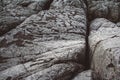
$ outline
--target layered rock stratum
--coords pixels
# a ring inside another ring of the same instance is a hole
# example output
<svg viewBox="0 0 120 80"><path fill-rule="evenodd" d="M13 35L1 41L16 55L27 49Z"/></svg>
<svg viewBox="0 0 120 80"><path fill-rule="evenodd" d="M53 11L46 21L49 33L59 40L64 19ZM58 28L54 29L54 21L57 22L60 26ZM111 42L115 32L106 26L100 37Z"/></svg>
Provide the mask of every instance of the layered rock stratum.
<svg viewBox="0 0 120 80"><path fill-rule="evenodd" d="M120 80L120 0L0 0L0 80Z"/></svg>

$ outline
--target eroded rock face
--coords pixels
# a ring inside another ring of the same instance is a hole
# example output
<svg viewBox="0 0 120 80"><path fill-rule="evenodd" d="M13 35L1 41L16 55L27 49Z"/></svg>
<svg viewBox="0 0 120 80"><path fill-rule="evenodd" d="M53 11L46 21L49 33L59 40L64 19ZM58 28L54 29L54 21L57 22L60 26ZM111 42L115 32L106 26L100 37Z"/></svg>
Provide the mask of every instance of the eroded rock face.
<svg viewBox="0 0 120 80"><path fill-rule="evenodd" d="M76 0L74 2L71 0L59 0L59 1L55 0L51 5L50 9L48 10L42 11L37 14L35 14L28 18L21 24L14 29L7 33L2 37L0 37L0 56L2 60L1 59L0 68L0 79L6 79L10 78L14 80L65 80L70 80L73 76L73 74L75 74L84 70L85 56L85 45L86 25L86 13L83 7L80 5L81 3L80 1ZM62 6L56 6L56 4L60 1L60 4L65 2L65 5L61 7ZM79 6L74 6L77 4Z"/></svg>
<svg viewBox="0 0 120 80"><path fill-rule="evenodd" d="M108 80L120 80L120 22L120 0L0 0L0 58L0 80L93 80ZM86 69L88 65L91 60L91 69L87 70ZM90 57L90 61L89 58L87 58ZM90 25L90 30L89 28ZM90 37L89 35L90 32Z"/></svg>
<svg viewBox="0 0 120 80"><path fill-rule="evenodd" d="M75 78L71 80L92 80L92 71L90 70L86 70L88 71L84 71L80 73L76 76L75 77Z"/></svg>
<svg viewBox="0 0 120 80"><path fill-rule="evenodd" d="M15 1L11 0L3 0L1 4L0 11L1 9L0 14L0 36L4 34L14 28L21 23L28 17L33 14L35 14L44 9L46 9L48 8L44 6L48 5L49 7L49 3L50 4L52 0L13 0Z"/></svg>
<svg viewBox="0 0 120 80"><path fill-rule="evenodd" d="M120 1L118 0L87 0L88 2L88 8L89 18L93 20L93 19L98 18L106 18L110 20L110 21L114 21L115 22L120 21Z"/></svg>
<svg viewBox="0 0 120 80"><path fill-rule="evenodd" d="M109 21L103 18L99 18L101 19L96 19L92 22L90 27L91 29L90 35L89 38L89 42L92 53L91 55L91 59L92 67L91 65L93 72L93 78L98 80L119 80L120 78L120 74L119 76L120 70L120 62L119 64L120 60L120 26L119 28L116 24Z"/></svg>

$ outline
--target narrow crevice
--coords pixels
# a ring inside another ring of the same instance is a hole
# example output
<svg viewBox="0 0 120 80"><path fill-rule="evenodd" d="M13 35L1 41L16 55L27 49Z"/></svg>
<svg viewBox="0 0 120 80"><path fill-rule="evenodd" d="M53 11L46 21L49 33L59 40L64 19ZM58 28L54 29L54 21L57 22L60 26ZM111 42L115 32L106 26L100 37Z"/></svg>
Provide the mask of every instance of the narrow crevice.
<svg viewBox="0 0 120 80"><path fill-rule="evenodd" d="M87 21L87 26L86 24L87 27L86 32L86 36L85 41L86 39L86 44L85 57L85 64L86 70L90 69L90 56L89 58L90 54L89 39L90 26L89 28L90 25L90 22L88 9L88 5L87 0L85 0L85 2L87 9L86 15Z"/></svg>

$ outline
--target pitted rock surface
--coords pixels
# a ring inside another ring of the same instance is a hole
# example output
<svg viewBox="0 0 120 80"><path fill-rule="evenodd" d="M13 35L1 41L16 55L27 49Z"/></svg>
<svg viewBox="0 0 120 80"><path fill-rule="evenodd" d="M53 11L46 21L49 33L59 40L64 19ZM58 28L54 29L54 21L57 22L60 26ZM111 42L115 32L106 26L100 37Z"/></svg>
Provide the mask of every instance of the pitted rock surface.
<svg viewBox="0 0 120 80"><path fill-rule="evenodd" d="M89 18L92 20L96 18L106 18L110 20L110 21L114 21L115 22L120 21L120 1L118 0L87 0L88 2L88 8Z"/></svg>
<svg viewBox="0 0 120 80"><path fill-rule="evenodd" d="M120 78L120 74L119 76L120 70L120 63L119 65L120 59L120 26L119 28L116 24L109 21L103 18L99 18L101 19L97 19L93 21L90 27L92 30L91 30L89 38L89 42L92 53L91 56L91 67L93 71L93 78L98 80L119 80ZM91 28L95 28L96 26L96 29L93 29Z"/></svg>
<svg viewBox="0 0 120 80"><path fill-rule="evenodd" d="M120 80L120 23L120 0L0 0L0 80Z"/></svg>
<svg viewBox="0 0 120 80"><path fill-rule="evenodd" d="M75 77L75 78L71 80L92 80L92 76L91 78L92 74L92 70L86 70L88 71L84 71L80 73L76 76Z"/></svg>
<svg viewBox="0 0 120 80"><path fill-rule="evenodd" d="M48 5L49 7L49 3L53 0L13 0L15 1L11 0L4 0L1 2L1 6L2 8L0 10L1 10L0 13L0 36L1 36L7 32L8 32L12 29L14 28L25 20L25 19L33 14L35 14L42 10L46 9L48 8L44 6Z"/></svg>
<svg viewBox="0 0 120 80"><path fill-rule="evenodd" d="M2 60L0 69L1 71L0 75L0 79L5 79L10 77L15 80L17 79L22 80L67 80L71 79L73 74L75 74L79 71L80 72L84 70L85 56L85 45L86 25L86 14L84 8L80 7L69 4L65 6L64 5L64 9L62 8L56 9L52 7L49 10L41 11L37 14L35 14L26 19L25 21L14 29L7 33L3 36L0 39L0 51L0 55L3 60ZM77 0L74 2L72 2L72 4L81 3L81 2ZM66 3L66 0L64 1L60 1ZM55 5L51 4L51 7ZM58 2L54 2L52 3L57 3Z"/></svg>

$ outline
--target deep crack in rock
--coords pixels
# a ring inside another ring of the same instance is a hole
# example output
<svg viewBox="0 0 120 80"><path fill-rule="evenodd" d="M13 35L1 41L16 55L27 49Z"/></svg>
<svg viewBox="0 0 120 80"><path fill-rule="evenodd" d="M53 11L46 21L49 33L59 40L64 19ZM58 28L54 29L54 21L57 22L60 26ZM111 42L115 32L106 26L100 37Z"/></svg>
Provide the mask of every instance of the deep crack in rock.
<svg viewBox="0 0 120 80"><path fill-rule="evenodd" d="M0 0L0 80L93 80L120 80L120 40L120 0Z"/></svg>

